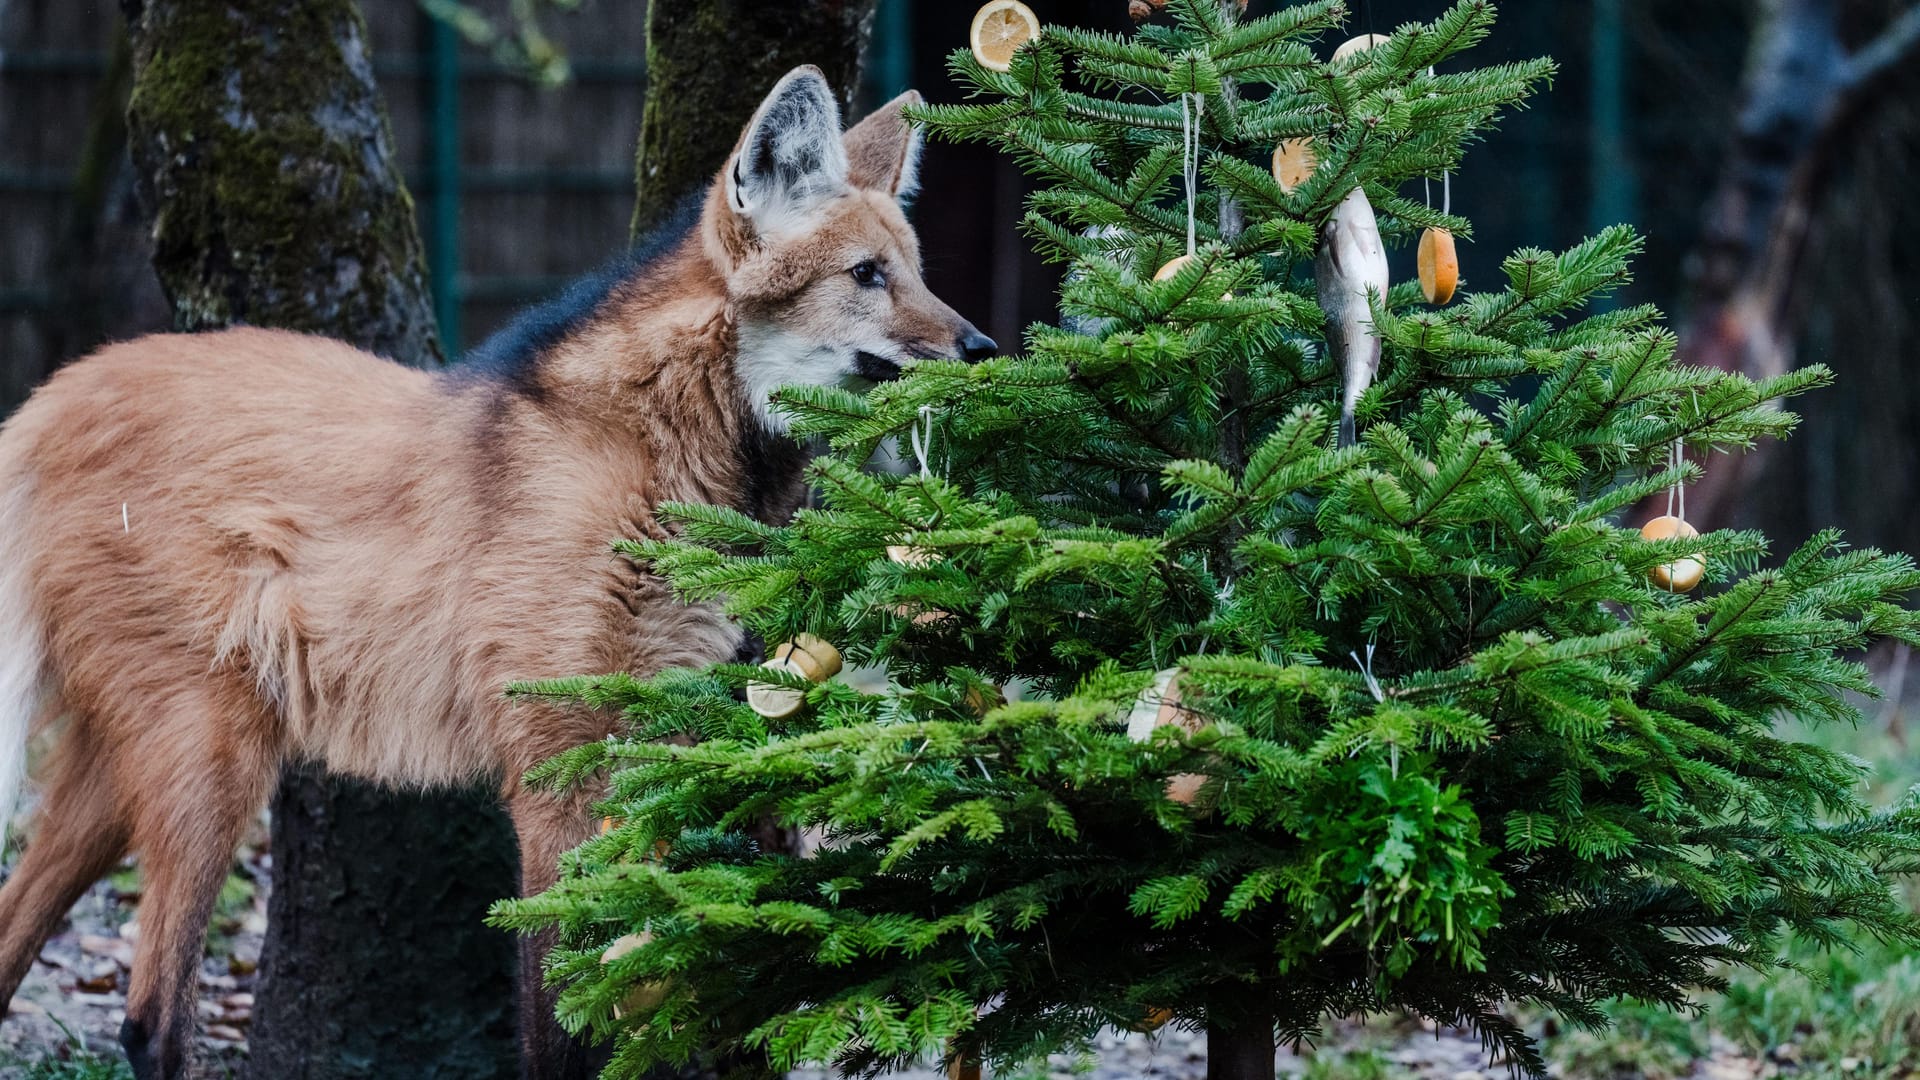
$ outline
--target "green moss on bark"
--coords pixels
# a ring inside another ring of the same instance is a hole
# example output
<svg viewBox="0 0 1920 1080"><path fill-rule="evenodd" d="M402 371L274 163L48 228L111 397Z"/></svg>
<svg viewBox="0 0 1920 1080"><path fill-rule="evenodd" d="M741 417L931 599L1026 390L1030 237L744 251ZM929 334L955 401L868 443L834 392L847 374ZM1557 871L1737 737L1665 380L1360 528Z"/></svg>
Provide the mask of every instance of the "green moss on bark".
<svg viewBox="0 0 1920 1080"><path fill-rule="evenodd" d="M427 275L409 196L393 163L392 139L372 78L364 22L348 0L240 0L226 3L149 3L135 22L136 75L129 102L129 137L147 204L154 209L155 266L174 307L178 329L197 329L241 322L329 333L409 363L438 362L439 352L429 317Z"/></svg>

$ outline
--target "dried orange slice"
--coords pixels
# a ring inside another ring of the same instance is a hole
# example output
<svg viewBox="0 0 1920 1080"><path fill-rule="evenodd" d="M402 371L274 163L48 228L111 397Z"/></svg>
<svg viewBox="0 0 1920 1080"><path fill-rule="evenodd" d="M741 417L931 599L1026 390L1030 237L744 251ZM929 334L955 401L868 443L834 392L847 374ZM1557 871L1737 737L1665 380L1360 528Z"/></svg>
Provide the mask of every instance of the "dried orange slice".
<svg viewBox="0 0 1920 1080"><path fill-rule="evenodd" d="M969 41L973 56L982 66L991 70L1004 72L1010 69L1012 57L1019 47L1039 36L1042 27L1033 11L1018 0L991 0L976 12L970 28Z"/></svg>
<svg viewBox="0 0 1920 1080"><path fill-rule="evenodd" d="M1449 230L1431 227L1422 231L1417 250L1417 268L1423 295L1430 304L1444 304L1450 301L1457 285L1459 270L1455 242Z"/></svg>
<svg viewBox="0 0 1920 1080"><path fill-rule="evenodd" d="M1673 592L1688 592L1698 586L1704 575L1704 554L1654 566L1648 574L1655 586ZM1698 535L1697 530L1681 518L1669 515L1664 515L1650 520L1640 530L1642 537L1651 540L1694 537Z"/></svg>
<svg viewBox="0 0 1920 1080"><path fill-rule="evenodd" d="M1152 1032L1163 1026L1173 1018L1171 1010L1161 1007L1155 1007L1149 1009L1143 1017L1128 1025L1129 1030L1140 1032Z"/></svg>
<svg viewBox="0 0 1920 1080"><path fill-rule="evenodd" d="M1363 34L1347 40L1333 52L1332 60L1337 62L1358 52L1373 48L1390 40L1389 35L1377 34Z"/></svg>
<svg viewBox="0 0 1920 1080"><path fill-rule="evenodd" d="M1310 177L1317 167L1317 157L1310 136L1282 140L1275 149L1272 162L1272 175L1283 191L1290 194Z"/></svg>

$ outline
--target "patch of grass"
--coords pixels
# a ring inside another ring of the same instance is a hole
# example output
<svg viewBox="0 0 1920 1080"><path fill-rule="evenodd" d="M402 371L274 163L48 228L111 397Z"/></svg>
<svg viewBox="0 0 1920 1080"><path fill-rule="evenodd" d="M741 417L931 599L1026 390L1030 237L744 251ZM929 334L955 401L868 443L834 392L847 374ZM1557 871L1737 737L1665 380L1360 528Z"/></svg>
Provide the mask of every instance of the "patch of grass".
<svg viewBox="0 0 1920 1080"><path fill-rule="evenodd" d="M134 1080L131 1070L124 1060L110 1059L83 1052L64 1060L51 1057L32 1062L18 1061L8 1063L10 1067L20 1066L19 1080Z"/></svg>
<svg viewBox="0 0 1920 1080"><path fill-rule="evenodd" d="M130 1065L117 1055L111 1058L101 1056L86 1049L80 1038L64 1025L54 1020L69 1039L66 1043L52 1048L46 1056L31 1060L14 1054L0 1055L0 1065L12 1080L134 1080Z"/></svg>
<svg viewBox="0 0 1920 1080"><path fill-rule="evenodd" d="M1824 953L1802 945L1789 953L1802 970L1766 977L1750 972L1737 973L1725 994L1703 1000L1707 1011L1697 1019L1635 1002L1614 1002L1605 1009L1613 1026L1599 1033L1572 1032L1548 1040L1548 1054L1565 1080L1673 1080L1693 1074L1693 1064L1707 1056L1714 1041L1750 1058L1776 1062L1797 1078L1844 1077L1853 1080L1903 1080L1920 1072L1920 948L1865 940L1852 950Z"/></svg>
<svg viewBox="0 0 1920 1080"><path fill-rule="evenodd" d="M218 894L210 920L206 942L206 955L218 957L231 950L234 935L238 933L246 916L250 913L259 886L248 876L236 870L229 870ZM138 897L144 890L139 865L135 863L116 868L107 880L114 891L124 896Z"/></svg>
<svg viewBox="0 0 1920 1080"><path fill-rule="evenodd" d="M1546 1039L1549 1057L1566 1080L1663 1080L1690 1075L1715 1041L1751 1058L1772 1060L1798 1080L1833 1077L1856 1080L1901 1080L1920 1073L1920 947L1861 939L1850 949L1827 953L1799 943L1787 954L1800 970L1766 975L1744 971L1731 973L1727 993L1702 999L1705 1012L1698 1019L1631 1002L1615 1002L1605 1009L1614 1026L1599 1033L1573 1032ZM1920 759L1872 719L1858 729L1830 726L1810 730L1784 723L1782 737L1811 742L1854 755L1871 767L1865 781L1871 801L1884 807L1900 799L1920 778ZM1910 903L1920 911L1920 882L1909 888Z"/></svg>
<svg viewBox="0 0 1920 1080"><path fill-rule="evenodd" d="M124 896L138 898L143 888L138 863L128 863L118 867L110 873L107 879L110 886L115 892Z"/></svg>
<svg viewBox="0 0 1920 1080"><path fill-rule="evenodd" d="M245 916L251 911L257 888L256 884L244 874L230 871L221 887L210 922L206 945L206 955L219 957L231 951L234 935L239 932Z"/></svg>
<svg viewBox="0 0 1920 1080"><path fill-rule="evenodd" d="M1070 1056L1058 1054L1033 1060L1021 1065L1003 1070L997 1069L988 1074L996 1078L1005 1076L1007 1080L1056 1080L1061 1077L1092 1075L1098 1068L1098 1056L1091 1053L1076 1053Z"/></svg>
<svg viewBox="0 0 1920 1080"><path fill-rule="evenodd" d="M1711 1021L1715 1029L1755 1056L1782 1046L1792 1046L1791 1057L1804 1067L1825 1066L1859 1077L1904 1076L1920 1067L1920 949L1867 941L1855 951L1825 954L1796 950L1796 958L1808 973L1784 975L1769 981L1750 976L1738 980L1715 1005Z"/></svg>
<svg viewBox="0 0 1920 1080"><path fill-rule="evenodd" d="M1572 1080L1675 1080L1692 1074L1694 1063L1708 1052L1708 1038L1703 1024L1686 1014L1677 1014L1657 1006L1619 1000L1605 1007L1612 1026L1600 1032L1574 1031L1548 1040L1547 1052L1557 1074Z"/></svg>
<svg viewBox="0 0 1920 1080"><path fill-rule="evenodd" d="M1302 1080L1392 1080L1397 1074L1392 1064L1378 1052L1373 1050L1318 1054L1308 1062Z"/></svg>

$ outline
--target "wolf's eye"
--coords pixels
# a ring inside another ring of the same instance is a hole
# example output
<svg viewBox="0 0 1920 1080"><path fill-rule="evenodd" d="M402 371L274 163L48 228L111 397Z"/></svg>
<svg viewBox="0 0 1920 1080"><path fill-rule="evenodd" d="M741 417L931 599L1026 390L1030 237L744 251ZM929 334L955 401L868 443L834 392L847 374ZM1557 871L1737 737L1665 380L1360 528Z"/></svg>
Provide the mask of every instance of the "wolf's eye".
<svg viewBox="0 0 1920 1080"><path fill-rule="evenodd" d="M851 268L850 272L856 282L863 287L876 287L884 285L884 278L875 262L871 260L863 260Z"/></svg>

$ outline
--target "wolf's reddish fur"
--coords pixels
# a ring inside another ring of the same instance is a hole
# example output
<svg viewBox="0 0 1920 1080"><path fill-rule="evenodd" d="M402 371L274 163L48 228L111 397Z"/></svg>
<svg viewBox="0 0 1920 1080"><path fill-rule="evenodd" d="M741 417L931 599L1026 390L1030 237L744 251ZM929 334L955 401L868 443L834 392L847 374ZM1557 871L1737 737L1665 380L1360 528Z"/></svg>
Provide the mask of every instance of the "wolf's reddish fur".
<svg viewBox="0 0 1920 1080"><path fill-rule="evenodd" d="M591 827L582 800L522 791L521 772L561 749L606 735L613 719L597 712L507 701L501 688L514 678L703 664L731 656L742 635L714 609L679 605L659 581L609 554L610 539L664 535L653 509L664 499L735 505L782 519L800 499L802 454L753 394L773 380L831 382L855 367L992 347L920 282L915 240L897 205L917 149L896 101L844 135L819 73L801 68L769 95L684 241L614 285L588 312L507 371L430 373L401 367L332 341L261 329L151 337L110 347L59 372L0 431L0 562L0 654L0 708L66 724L47 774L39 829L0 897L0 1002L14 992L45 938L80 892L129 850L140 853L147 882L124 1041L141 1077L181 1074L193 1020L191 993L208 915L240 832L289 756L390 784L425 786L494 777L517 822L526 890L548 885L558 857ZM551 1074L562 1051L551 1023L529 1026L532 1071ZM0 741L23 739L26 720L0 715ZM882 286L849 271L865 262L884 272ZM550 1002L529 993L534 1019Z"/></svg>

